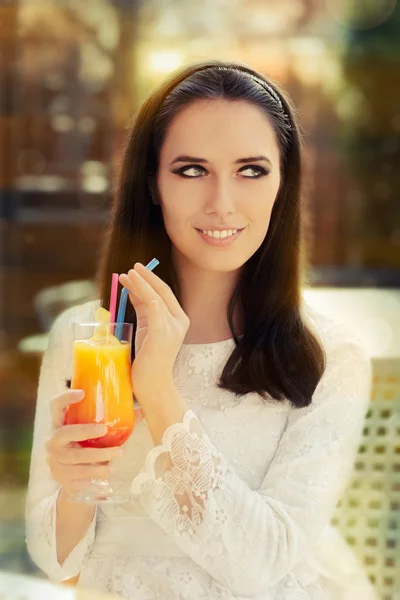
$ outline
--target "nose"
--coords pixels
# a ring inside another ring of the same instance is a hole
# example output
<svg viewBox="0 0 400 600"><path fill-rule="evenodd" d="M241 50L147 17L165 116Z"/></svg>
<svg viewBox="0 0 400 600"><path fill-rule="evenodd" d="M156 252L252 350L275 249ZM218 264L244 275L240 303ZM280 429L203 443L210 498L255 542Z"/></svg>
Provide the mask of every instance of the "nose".
<svg viewBox="0 0 400 600"><path fill-rule="evenodd" d="M236 208L234 199L234 195L229 185L226 181L221 180L216 182L209 194L207 205L205 210L206 214L214 214L220 217L224 218L228 215L236 213Z"/></svg>

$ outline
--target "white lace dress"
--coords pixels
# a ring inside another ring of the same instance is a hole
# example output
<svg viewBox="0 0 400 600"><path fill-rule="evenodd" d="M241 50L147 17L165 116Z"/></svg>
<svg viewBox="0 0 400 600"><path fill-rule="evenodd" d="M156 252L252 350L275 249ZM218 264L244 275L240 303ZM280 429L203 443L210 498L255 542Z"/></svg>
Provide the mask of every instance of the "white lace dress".
<svg viewBox="0 0 400 600"><path fill-rule="evenodd" d="M174 365L174 380L188 407L184 421L167 429L161 447L154 447L146 422L138 424L125 446L125 455L117 460L118 474L134 489L134 502L121 505L98 505L92 525L61 566L57 560L55 534L55 506L60 487L51 477L45 458L45 442L52 434L49 404L52 397L65 389L65 380L71 377L72 355L72 321L93 321L96 301L63 312L54 324L40 374L31 465L26 508L26 537L28 550L35 563L56 582L80 574L78 586L108 591L133 600L228 600L250 598L265 600L377 600L372 587L350 548L329 521L346 484L355 459L371 389L371 363L358 338L351 336L341 327L304 305L303 313L324 344L328 357L327 369L314 394L311 406L297 410L288 402L265 401L251 392L238 401L233 393L218 389L215 384L234 345L233 340L207 344L183 345Z"/></svg>

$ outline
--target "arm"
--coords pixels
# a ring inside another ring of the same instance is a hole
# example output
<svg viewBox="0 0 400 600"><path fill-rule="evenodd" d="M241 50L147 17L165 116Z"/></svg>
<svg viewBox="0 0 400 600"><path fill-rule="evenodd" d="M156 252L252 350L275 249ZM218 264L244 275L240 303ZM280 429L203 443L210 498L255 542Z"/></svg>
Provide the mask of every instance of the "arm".
<svg viewBox="0 0 400 600"><path fill-rule="evenodd" d="M25 511L26 521L26 541L28 551L34 562L54 581L60 581L77 575L84 566L94 540L96 519L96 507L70 503L66 498L61 487L51 476L47 462L45 444L53 433L50 409L50 402L53 397L66 389L62 367L66 352L72 344L72 339L68 332L71 313L58 317L50 333L48 348L44 355L40 372L34 428L29 480Z"/></svg>
<svg viewBox="0 0 400 600"><path fill-rule="evenodd" d="M132 485L148 513L171 537L181 549L212 576L238 595L254 596L275 585L299 563L313 546L326 526L348 480L358 447L370 394L371 368L370 360L357 342L339 336L328 352L327 368L315 391L312 404L305 408L293 410L273 460L258 491L253 491L237 475L210 441L192 411L187 411L182 422L171 426L164 433L162 445L153 449L148 456L145 472L138 475Z"/></svg>

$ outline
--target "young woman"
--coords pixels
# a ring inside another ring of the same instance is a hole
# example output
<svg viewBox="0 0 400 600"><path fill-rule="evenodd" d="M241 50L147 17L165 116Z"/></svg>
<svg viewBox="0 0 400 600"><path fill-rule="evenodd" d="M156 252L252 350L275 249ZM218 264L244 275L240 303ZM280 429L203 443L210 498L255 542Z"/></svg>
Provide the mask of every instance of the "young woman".
<svg viewBox="0 0 400 600"><path fill-rule="evenodd" d="M371 364L358 338L304 304L301 289L305 282L304 219L301 197L301 147L298 123L288 97L262 75L241 64L210 61L175 72L142 106L130 128L118 182L109 233L100 270L99 300L65 311L54 324L41 368L27 505L27 544L34 561L55 581L80 575L77 585L111 591L123 598L177 600L256 598L267 600L339 600L375 597L366 575L339 533L330 526L330 518L347 482L359 444L371 387ZM65 382L71 375L71 320L91 321L99 304L108 305L111 272L122 273L119 281L131 291L127 319L134 322L136 333L132 379L142 416L121 455L118 447L91 452L77 447L76 440L102 435L96 426L82 426L75 438L63 420L66 405L80 400L80 392L67 390ZM83 488L90 477L109 473L110 465L92 463L113 462L132 487L134 502L120 505L78 505L68 502L67 495ZM161 264L153 274L142 266L155 256Z"/></svg>

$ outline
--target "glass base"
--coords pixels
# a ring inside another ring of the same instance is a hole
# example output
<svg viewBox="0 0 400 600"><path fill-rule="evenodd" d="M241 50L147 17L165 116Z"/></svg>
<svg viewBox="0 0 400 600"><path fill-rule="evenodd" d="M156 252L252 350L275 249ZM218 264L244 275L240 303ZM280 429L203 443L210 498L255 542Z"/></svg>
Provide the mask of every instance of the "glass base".
<svg viewBox="0 0 400 600"><path fill-rule="evenodd" d="M111 504L132 502L133 496L128 486L124 486L122 482L121 483L115 482L111 483L100 479L92 480L90 485L79 493L69 497L69 501L79 503L106 503Z"/></svg>

